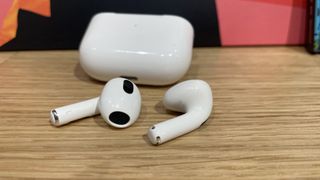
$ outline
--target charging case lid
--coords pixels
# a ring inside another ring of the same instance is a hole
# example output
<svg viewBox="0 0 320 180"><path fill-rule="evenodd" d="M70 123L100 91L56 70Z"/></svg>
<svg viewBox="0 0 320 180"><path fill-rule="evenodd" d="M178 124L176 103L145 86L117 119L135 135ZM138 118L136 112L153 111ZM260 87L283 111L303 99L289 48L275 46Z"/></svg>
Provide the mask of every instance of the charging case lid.
<svg viewBox="0 0 320 180"><path fill-rule="evenodd" d="M182 17L170 15L149 15L129 14L107 13L101 13L94 16L91 21L82 40L80 47L80 63L85 72L95 79L106 81L116 77L124 77L130 79L138 84L155 85L164 85L171 84L182 78L189 68L191 62L194 33L192 25Z"/></svg>

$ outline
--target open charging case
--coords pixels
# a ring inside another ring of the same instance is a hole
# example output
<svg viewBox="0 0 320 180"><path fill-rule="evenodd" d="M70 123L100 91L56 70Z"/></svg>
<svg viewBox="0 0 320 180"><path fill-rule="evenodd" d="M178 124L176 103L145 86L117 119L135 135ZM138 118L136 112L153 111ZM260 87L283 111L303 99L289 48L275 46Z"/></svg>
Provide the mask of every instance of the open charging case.
<svg viewBox="0 0 320 180"><path fill-rule="evenodd" d="M107 13L101 13L94 16L91 21L82 40L80 47L80 63L85 72L94 78L103 81L107 81L116 77L122 77L127 78L138 84L153 85L166 85L174 83L183 77L188 70L191 64L194 33L192 25L186 20L178 16L166 15L147 15L129 14Z"/></svg>

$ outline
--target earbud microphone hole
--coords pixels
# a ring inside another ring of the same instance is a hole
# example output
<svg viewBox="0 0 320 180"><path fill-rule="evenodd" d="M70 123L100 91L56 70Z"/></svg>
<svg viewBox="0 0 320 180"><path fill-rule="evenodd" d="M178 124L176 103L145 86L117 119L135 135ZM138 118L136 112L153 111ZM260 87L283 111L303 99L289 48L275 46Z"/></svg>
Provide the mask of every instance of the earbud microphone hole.
<svg viewBox="0 0 320 180"><path fill-rule="evenodd" d="M59 118L57 113L56 110L52 110L51 113L52 117L53 115L54 120L54 124L58 124Z"/></svg>
<svg viewBox="0 0 320 180"><path fill-rule="evenodd" d="M161 142L161 140L160 136L157 136L156 139L156 144L160 144Z"/></svg>

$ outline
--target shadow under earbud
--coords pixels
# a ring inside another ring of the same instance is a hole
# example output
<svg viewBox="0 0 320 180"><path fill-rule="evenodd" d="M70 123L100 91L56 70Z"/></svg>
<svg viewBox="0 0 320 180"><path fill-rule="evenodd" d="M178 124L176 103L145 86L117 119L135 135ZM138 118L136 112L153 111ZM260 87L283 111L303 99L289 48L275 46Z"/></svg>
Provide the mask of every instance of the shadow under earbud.
<svg viewBox="0 0 320 180"><path fill-rule="evenodd" d="M93 118L95 123L99 126L105 129L114 130L118 130L127 129L125 128L117 128L110 125L106 123L102 117L100 116L102 115L98 115L94 117Z"/></svg>
<svg viewBox="0 0 320 180"><path fill-rule="evenodd" d="M147 144L150 146L154 146L150 141L147 134L143 134L145 135L142 135L142 138L146 143Z"/></svg>
<svg viewBox="0 0 320 180"><path fill-rule="evenodd" d="M103 128L105 128L109 129L110 127L104 120L100 115L96 115L98 116L93 117L95 123L99 126Z"/></svg>

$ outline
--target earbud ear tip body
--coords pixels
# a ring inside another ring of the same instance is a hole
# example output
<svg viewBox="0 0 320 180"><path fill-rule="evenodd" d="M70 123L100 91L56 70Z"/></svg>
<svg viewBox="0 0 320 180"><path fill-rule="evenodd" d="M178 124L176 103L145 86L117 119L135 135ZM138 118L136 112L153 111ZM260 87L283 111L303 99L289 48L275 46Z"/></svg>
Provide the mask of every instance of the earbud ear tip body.
<svg viewBox="0 0 320 180"><path fill-rule="evenodd" d="M203 109L208 109L205 111L210 111L212 110L213 100L212 91L210 85L206 82L202 80L188 80L179 83L169 89L168 90L165 94L163 98L163 103L166 108L173 111L184 112L186 112L193 108L197 108L201 107Z"/></svg>
<svg viewBox="0 0 320 180"><path fill-rule="evenodd" d="M101 115L106 122L110 125L114 127L121 128L126 128L132 125L138 118L140 113L141 107L141 96L140 92L138 88L135 84L128 80L123 78L115 78L108 82L108 83L103 89L100 97L99 106L100 111ZM118 88L111 88L113 87L120 87Z"/></svg>

